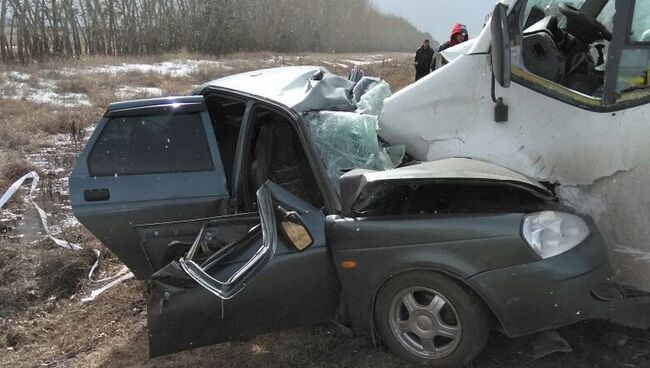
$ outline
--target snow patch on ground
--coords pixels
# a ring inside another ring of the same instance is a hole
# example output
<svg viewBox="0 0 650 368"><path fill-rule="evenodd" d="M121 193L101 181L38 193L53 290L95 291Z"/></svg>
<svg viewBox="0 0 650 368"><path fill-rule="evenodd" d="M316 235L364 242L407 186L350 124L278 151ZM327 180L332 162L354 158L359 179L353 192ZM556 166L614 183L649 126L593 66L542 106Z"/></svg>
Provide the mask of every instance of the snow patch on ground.
<svg viewBox="0 0 650 368"><path fill-rule="evenodd" d="M328 66L339 67L344 68L348 68L349 66L348 64L338 63L339 62L322 61L322 63Z"/></svg>
<svg viewBox="0 0 650 368"><path fill-rule="evenodd" d="M127 86L121 86L115 93L116 98L131 98L136 96L140 96L155 97L161 96L165 93L162 89L154 87L149 87Z"/></svg>
<svg viewBox="0 0 650 368"><path fill-rule="evenodd" d="M30 80L31 79L31 75L26 73L23 73L15 71L11 71L11 72L4 73L3 75L8 81L13 82L26 82Z"/></svg>
<svg viewBox="0 0 650 368"><path fill-rule="evenodd" d="M49 214L50 229L55 236L62 234L67 229L79 224L71 210L71 205L69 197L68 176L71 169L68 165L73 162L80 148L80 142L86 141L93 131L95 127L90 127L83 131L84 137L78 141L74 141L69 134L60 134L52 136L47 145L38 152L27 154L26 158L37 167L42 174L40 183L36 191L36 202Z"/></svg>
<svg viewBox="0 0 650 368"><path fill-rule="evenodd" d="M29 74L12 71L0 74L4 80L0 87L0 98L18 101L27 101L38 104L47 104L62 107L76 107L91 106L88 96L82 93L59 93L55 91L58 83L54 80L36 78Z"/></svg>
<svg viewBox="0 0 650 368"><path fill-rule="evenodd" d="M352 65L359 66L369 65L380 64L390 62L392 61L392 59L372 60L363 60L347 59L341 61Z"/></svg>
<svg viewBox="0 0 650 368"><path fill-rule="evenodd" d="M151 64L145 64L125 63L113 65L103 65L87 68L85 72L110 75L125 74L130 72L147 73L153 73L171 77L185 77L195 72L201 68L219 68L225 70L235 69L223 62L203 60L175 60Z"/></svg>

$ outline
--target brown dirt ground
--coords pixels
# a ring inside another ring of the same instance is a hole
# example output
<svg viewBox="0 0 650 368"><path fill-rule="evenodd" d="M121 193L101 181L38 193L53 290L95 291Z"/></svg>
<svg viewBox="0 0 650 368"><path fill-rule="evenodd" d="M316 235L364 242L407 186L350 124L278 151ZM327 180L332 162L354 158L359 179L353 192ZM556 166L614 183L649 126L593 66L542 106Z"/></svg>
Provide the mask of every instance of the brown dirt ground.
<svg viewBox="0 0 650 368"><path fill-rule="evenodd" d="M92 260L92 255L85 251L73 255L45 240L26 245L16 236L15 223L0 223L0 367L361 367L384 368L409 366L380 347L375 347L369 338L348 338L331 325L308 327L260 336L247 341L238 341L148 360L146 321L146 295L144 283L132 279L87 304L78 301L95 287L85 277ZM223 70L199 70L189 78L165 78L151 74L132 74L100 79L91 75L75 76L59 86L63 92L82 92L88 95L94 107L74 109L57 109L24 101L10 102L0 99L0 193L13 180L36 167L45 178L43 186L50 189L39 192L38 200L55 219L70 210L60 207L67 197L51 184L66 175L74 160L74 153L80 149L79 131L88 126L100 116L104 106L115 98L113 92L121 85L161 87L169 94L185 93L194 84L225 75ZM486 349L471 366L476 368L627 367L650 367L650 332L595 321L582 323L558 330L573 348L573 353L557 353L538 360L533 357L534 337L508 339L498 333L493 333ZM269 59L278 64L311 64L356 58L360 55L305 55L235 54L220 59L236 67L229 73L269 66ZM173 59L212 59L202 55L166 55L146 58L92 58L88 60L52 62L45 65L22 67L0 66L0 71L13 70L38 74L40 70L128 62L155 62ZM371 74L385 78L396 91L411 82L413 77L410 55L390 54L390 61L364 67ZM66 239L82 243L88 248L101 248L100 244L80 226L64 230ZM58 172L36 166L26 156L47 151L46 160L66 169ZM64 155L51 154L52 139L57 133L70 135ZM103 270L109 274L120 267L120 263L109 253L103 261ZM26 203L18 197L8 208L14 212L26 207ZM324 65L334 72L347 73L346 68Z"/></svg>

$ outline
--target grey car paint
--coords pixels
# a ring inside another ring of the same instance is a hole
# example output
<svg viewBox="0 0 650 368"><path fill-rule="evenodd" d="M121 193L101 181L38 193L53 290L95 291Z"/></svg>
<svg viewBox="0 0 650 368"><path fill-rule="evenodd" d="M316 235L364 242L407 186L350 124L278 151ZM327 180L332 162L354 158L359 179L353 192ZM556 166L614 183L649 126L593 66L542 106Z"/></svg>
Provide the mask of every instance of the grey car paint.
<svg viewBox="0 0 650 368"><path fill-rule="evenodd" d="M416 218L393 218L353 219L331 216L327 220L327 233L346 298L348 315L355 331L361 335L369 334L373 326L374 299L382 284L392 277L413 270L429 270L443 273L462 282L482 297L509 336L518 336L544 329L555 328L579 320L603 315L606 306L589 295L591 290L608 279L613 273L601 239L597 232L576 250L549 260L540 260L522 239L519 231L524 214L509 214L433 216ZM358 266L350 271L339 266L346 260L355 260ZM536 311L534 324L530 320L529 310Z"/></svg>
<svg viewBox="0 0 650 368"><path fill-rule="evenodd" d="M200 113L207 136L214 135L209 117L202 96L173 97L112 104L96 128L79 157L69 178L70 194L72 208L76 218L106 245L140 278L146 278L153 272L160 261L150 259L150 254L155 254L156 250L141 247L135 225L157 222L209 217L224 213L225 204L229 197L218 148L214 139L208 141L210 152L214 167L212 171L186 173L170 173L120 176L90 176L87 162L90 153L110 118L116 116L154 113L159 114L172 114L186 111ZM108 195L89 202L86 196L93 191L105 191Z"/></svg>
<svg viewBox="0 0 650 368"><path fill-rule="evenodd" d="M188 98L142 101L113 105L108 110L126 113L161 109L168 112L186 103L200 109L216 171L197 175L200 180L189 183L178 173L166 175L90 178L85 164L89 152L105 124L108 116L99 125L81 156L70 178L73 206L76 217L114 251L140 277L145 278L162 266L152 278L148 314L151 356L156 356L256 334L337 318L349 322L359 335L372 332L375 293L389 277L415 269L424 269L442 272L463 281L481 295L504 326L524 325L517 333L526 333L526 321L512 318L505 303L492 289L509 288L507 276L494 284L480 276L514 267L544 267L520 237L522 212L515 208L501 213L482 213L372 218L345 217L338 192L327 179L323 165L300 116L292 110L272 101L256 102L283 112L292 122L305 148L326 203L324 212L270 184L273 200L300 213L315 239L314 245L303 252L297 252L280 235L275 255L236 296L229 300L219 299L191 279L170 256L170 241L175 240L181 252L204 225L209 224L232 240L246 232L257 220L253 214L219 217L229 199L211 126L201 96ZM603 264L571 279L587 280L575 285L586 290L609 277L606 254L596 251L571 253L558 264L557 274L570 274L567 264ZM556 205L542 187L516 176L502 175L481 180L499 182L502 186L530 192L553 209ZM251 257L250 253L242 252L238 258L213 269L214 276L237 269ZM86 202L84 190L110 189L110 200L103 202ZM556 328L560 323L551 312L538 316L544 328ZM357 182L354 190L345 194L344 202L352 204L364 187ZM358 267L352 270L341 269L341 262L351 258L357 261ZM537 302L537 297L524 299L518 304L521 309ZM383 180L403 180L402 174L391 178L391 172L377 175ZM456 180L468 181L469 175L443 177L448 182ZM203 93L237 93L209 87ZM238 150L238 174L246 157ZM596 237L584 247L603 247ZM537 286L544 289L552 279L541 279ZM577 303L590 302L590 296L583 296ZM430 173L414 180L431 180ZM248 120L241 129L248 131ZM246 142L245 132L239 141Z"/></svg>
<svg viewBox="0 0 650 368"><path fill-rule="evenodd" d="M326 240L324 226L324 214L318 209L314 208L272 183L268 183L258 191L275 204L297 212L308 227L314 239L312 246L302 252L295 249L281 236L274 237L277 241L275 255L236 296L228 300L218 298L205 288L199 286L181 269L178 262L173 262L155 274L151 280L151 294L148 310L148 319L150 354L156 356L282 329L332 320L336 314L340 290L340 285ZM216 278L240 268L251 258L251 250L259 248L262 241L261 236L234 259L205 271ZM249 215L237 215L205 222L217 231L224 230L238 219ZM167 224L149 225L150 230L165 228ZM244 235L248 230L240 229L240 236Z"/></svg>

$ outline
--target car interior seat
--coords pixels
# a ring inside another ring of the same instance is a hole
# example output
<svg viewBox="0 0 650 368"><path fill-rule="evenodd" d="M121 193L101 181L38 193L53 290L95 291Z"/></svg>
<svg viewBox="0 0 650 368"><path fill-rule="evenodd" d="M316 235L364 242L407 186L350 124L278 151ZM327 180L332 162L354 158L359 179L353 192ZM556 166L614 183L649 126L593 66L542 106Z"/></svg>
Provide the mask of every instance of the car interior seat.
<svg viewBox="0 0 650 368"><path fill-rule="evenodd" d="M253 193L269 179L291 193L319 208L323 205L320 191L316 183L312 170L300 141L294 129L289 122L283 119L279 119L271 114L265 114L258 132L254 149L250 175Z"/></svg>
<svg viewBox="0 0 650 368"><path fill-rule="evenodd" d="M548 16L529 27L525 31L523 37L523 45L522 50L525 68L532 73L553 82L562 83L565 76L566 62L565 56L558 48L554 36L553 30L558 28L558 19L554 16Z"/></svg>

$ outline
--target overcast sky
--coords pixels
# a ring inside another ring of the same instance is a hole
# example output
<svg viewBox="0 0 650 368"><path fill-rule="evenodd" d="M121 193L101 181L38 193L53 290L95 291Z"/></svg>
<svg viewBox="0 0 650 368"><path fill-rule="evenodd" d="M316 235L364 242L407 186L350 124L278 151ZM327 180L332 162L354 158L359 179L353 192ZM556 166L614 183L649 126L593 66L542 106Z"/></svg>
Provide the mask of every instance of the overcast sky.
<svg viewBox="0 0 650 368"><path fill-rule="evenodd" d="M395 14L406 18L423 32L429 32L438 42L443 42L449 38L452 26L456 23L461 23L467 25L471 39L475 37L481 32L486 15L492 11L497 1L498 0L371 0L376 4L385 12Z"/></svg>

